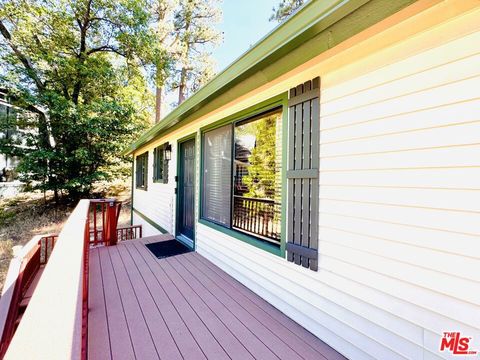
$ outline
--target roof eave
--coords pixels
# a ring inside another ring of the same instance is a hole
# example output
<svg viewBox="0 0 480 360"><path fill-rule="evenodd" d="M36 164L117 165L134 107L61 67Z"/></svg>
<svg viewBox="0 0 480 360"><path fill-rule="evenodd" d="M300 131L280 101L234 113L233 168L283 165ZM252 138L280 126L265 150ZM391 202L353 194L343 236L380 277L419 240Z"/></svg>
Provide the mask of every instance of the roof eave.
<svg viewBox="0 0 480 360"><path fill-rule="evenodd" d="M395 10L393 5L387 0L313 0L308 2L293 16L285 22L281 24L258 42L250 49L198 91L170 113L163 119L140 136L138 140L129 146L122 154L127 155L142 147L201 109L213 99L226 92L242 81L252 76L296 48L300 46L337 22L369 2L375 3L386 2L378 18L389 16ZM397 8L405 7L416 0L400 0L395 2ZM306 62L317 54L304 54ZM282 73L288 72L290 68L283 68ZM317 52L322 53L321 48Z"/></svg>

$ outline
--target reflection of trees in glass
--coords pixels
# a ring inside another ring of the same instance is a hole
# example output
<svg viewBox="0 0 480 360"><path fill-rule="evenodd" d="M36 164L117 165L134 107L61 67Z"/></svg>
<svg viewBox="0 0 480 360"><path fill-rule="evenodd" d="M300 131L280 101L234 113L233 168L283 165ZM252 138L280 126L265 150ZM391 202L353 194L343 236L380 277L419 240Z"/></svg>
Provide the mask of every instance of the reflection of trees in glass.
<svg viewBox="0 0 480 360"><path fill-rule="evenodd" d="M243 184L247 187L248 191L244 196L256 198L266 198L275 199L276 165L276 124L278 117L278 113L255 121L242 125L237 128L237 133L240 138L250 139L255 141L251 149L251 153L248 157L248 165L246 173L242 178ZM243 145L249 147L247 143Z"/></svg>

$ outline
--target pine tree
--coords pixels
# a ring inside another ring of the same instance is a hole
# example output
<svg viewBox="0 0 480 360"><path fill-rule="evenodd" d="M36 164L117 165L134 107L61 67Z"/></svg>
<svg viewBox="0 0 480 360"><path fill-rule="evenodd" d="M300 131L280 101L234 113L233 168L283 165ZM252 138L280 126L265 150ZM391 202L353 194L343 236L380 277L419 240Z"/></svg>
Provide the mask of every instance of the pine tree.
<svg viewBox="0 0 480 360"><path fill-rule="evenodd" d="M162 116L161 112L164 105L165 92L170 90L178 91L178 104L204 84L214 75L214 64L210 53L214 46L220 41L221 37L215 26L221 18L221 12L218 6L220 0L152 0L151 6L153 10L158 45L163 51L163 56L158 57L161 62L155 66L155 83L156 91L155 122L159 122Z"/></svg>
<svg viewBox="0 0 480 360"><path fill-rule="evenodd" d="M155 98L156 96L155 113L155 123L158 123L162 117L162 109L164 106L164 94L166 82L171 75L171 72L175 58L174 47L177 40L175 36L174 25L174 14L179 5L179 0L153 0L151 6L153 10L154 25L157 43L162 55L157 57L157 62L154 66Z"/></svg>
<svg viewBox="0 0 480 360"><path fill-rule="evenodd" d="M220 21L221 13L218 0L180 0L178 9L175 13L175 36L178 41L176 43L176 64L173 78L171 84L171 89L178 89L178 104L182 103L188 95L194 92L212 78L214 74L214 64L211 54L212 47L221 42L221 34L214 26Z"/></svg>
<svg viewBox="0 0 480 360"><path fill-rule="evenodd" d="M275 7L272 9L273 13L269 20L272 21L282 22L284 21L291 15L300 7L302 6L305 1L306 0L281 0L281 1L276 9Z"/></svg>

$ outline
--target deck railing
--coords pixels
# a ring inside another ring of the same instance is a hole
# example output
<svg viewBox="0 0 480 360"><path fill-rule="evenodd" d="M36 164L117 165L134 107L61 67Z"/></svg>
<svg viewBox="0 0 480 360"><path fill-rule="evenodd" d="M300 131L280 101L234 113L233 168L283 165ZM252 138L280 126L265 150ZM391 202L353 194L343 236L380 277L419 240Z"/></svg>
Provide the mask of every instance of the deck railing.
<svg viewBox="0 0 480 360"><path fill-rule="evenodd" d="M122 241L131 240L142 237L142 225L132 225L134 226L120 227L117 228L117 241ZM100 244L104 244L103 237L104 232L103 229L96 229L96 235L94 234L94 230L90 230L90 245Z"/></svg>
<svg viewBox="0 0 480 360"><path fill-rule="evenodd" d="M117 241L117 225L122 203L113 199L96 199L94 200L90 200L90 209L89 220L92 225L92 229L90 232L90 243L95 246L100 244L105 245L114 245Z"/></svg>
<svg viewBox="0 0 480 360"><path fill-rule="evenodd" d="M120 206L114 199L106 200L81 200L66 222L56 241L54 236L47 236L43 240L23 249L29 258L37 259L31 264L40 264L48 260L38 284L9 345L4 346L5 359L87 359L89 267L89 254L90 246L102 243L107 246L116 244L118 239L139 234L141 237L139 226L116 229ZM3 292L15 295L17 276L10 286ZM26 277L30 270L21 271L22 263L17 260L16 273ZM4 315L0 307L0 321ZM97 235L101 232L101 242ZM102 229L97 228L101 223ZM7 310L7 317L11 313Z"/></svg>
<svg viewBox="0 0 480 360"><path fill-rule="evenodd" d="M69 218L57 239L54 250L51 255L36 289L8 348L5 359L58 359L62 358L81 359L86 357L86 337L81 336L86 334L86 301L88 297L88 252L89 224L88 217L90 205L89 200L81 200Z"/></svg>
<svg viewBox="0 0 480 360"><path fill-rule="evenodd" d="M235 195L234 198L233 225L234 228L259 236L274 242L280 242L280 235L281 231L280 224L280 203L275 202L274 200L253 198Z"/></svg>
<svg viewBox="0 0 480 360"><path fill-rule="evenodd" d="M53 250L58 235L54 234L34 236L11 260L0 302L0 359L4 356L6 351L15 331L26 305L23 300L28 289L31 285L40 268L46 264Z"/></svg>
<svg viewBox="0 0 480 360"><path fill-rule="evenodd" d="M134 226L123 227L117 228L117 237L118 241L122 241L131 240L142 237L142 226L140 225L132 225Z"/></svg>

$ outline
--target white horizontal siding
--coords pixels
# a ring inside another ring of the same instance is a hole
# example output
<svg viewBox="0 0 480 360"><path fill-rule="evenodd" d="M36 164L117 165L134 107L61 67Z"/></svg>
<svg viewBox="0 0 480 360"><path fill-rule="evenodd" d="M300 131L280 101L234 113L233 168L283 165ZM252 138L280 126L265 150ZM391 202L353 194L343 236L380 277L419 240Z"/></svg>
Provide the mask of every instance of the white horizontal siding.
<svg viewBox="0 0 480 360"><path fill-rule="evenodd" d="M448 359L454 357L438 351L442 331L458 331L473 338L473 348L480 351L480 247L480 92L480 10L475 10L446 21L374 52L366 51L363 57L327 72L318 71L324 85L321 89L319 271L313 272L232 238L205 225L196 223L197 250L282 311L350 359ZM211 114L146 148L150 151L148 191L134 190L134 207L169 232L174 231L176 139L197 132L198 128L288 89L280 84L217 113ZM166 141L173 145L169 184L154 184L152 180L153 148ZM429 24L436 11L446 11L460 2L442 2L418 18ZM157 233L156 229L134 213L134 223L143 223L145 235ZM313 71L305 68L294 75L299 79L302 70L306 75L298 83L311 79ZM197 196L199 188L200 161L197 161ZM311 66L322 69L322 61ZM197 142L197 160L200 156Z"/></svg>
<svg viewBox="0 0 480 360"><path fill-rule="evenodd" d="M336 349L352 359L450 359L452 355L438 352L442 331L459 331L472 338L473 349L480 349L480 193L480 11L476 11L460 16L330 73L320 74L328 85L321 90L320 172L319 272L313 272L239 241L202 224L197 224L197 248L199 252ZM363 63L376 64L375 68L365 67Z"/></svg>
<svg viewBox="0 0 480 360"><path fill-rule="evenodd" d="M157 228L153 226L135 213L133 215L133 224L142 226L142 237L152 236L161 234L161 233Z"/></svg>
<svg viewBox="0 0 480 360"><path fill-rule="evenodd" d="M153 146L149 147L148 168L148 183L147 190L143 190L134 188L133 199L133 205L135 209L170 233L174 234L174 227L175 195L175 183L174 179L176 174L176 151L177 147L175 141L170 141L172 148L172 158L169 162L169 178L167 184L153 182ZM134 220L134 224L141 223L146 223L145 221L137 222L138 215Z"/></svg>

